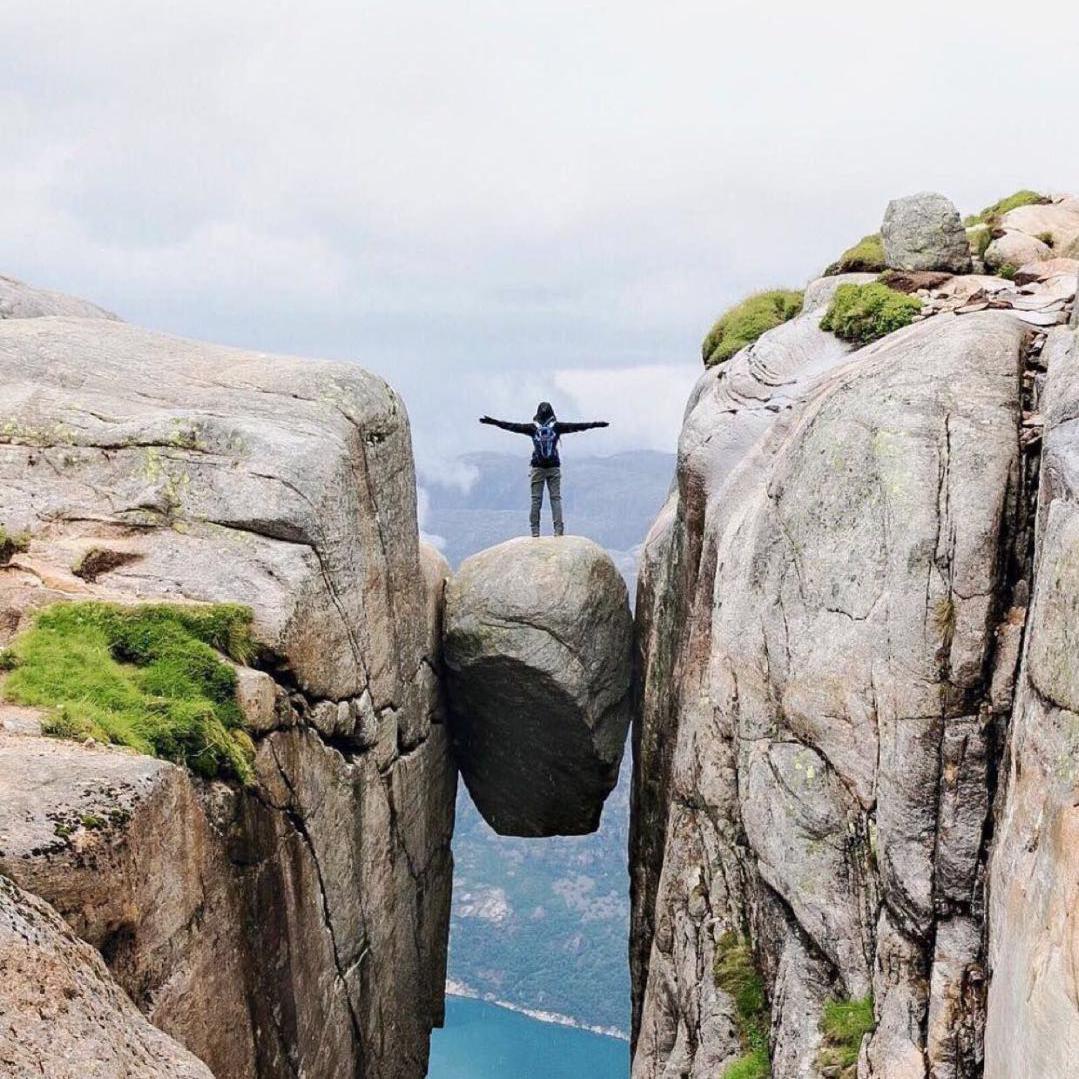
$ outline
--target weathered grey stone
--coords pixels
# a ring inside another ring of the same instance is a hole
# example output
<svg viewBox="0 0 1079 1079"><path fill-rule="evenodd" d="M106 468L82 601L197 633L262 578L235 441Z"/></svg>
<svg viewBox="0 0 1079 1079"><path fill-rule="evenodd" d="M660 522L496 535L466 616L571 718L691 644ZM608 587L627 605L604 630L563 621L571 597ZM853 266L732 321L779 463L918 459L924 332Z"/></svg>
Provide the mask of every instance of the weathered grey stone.
<svg viewBox="0 0 1079 1079"><path fill-rule="evenodd" d="M1074 258L1052 257L1044 260L1021 265L1015 274L1014 279L1017 284L1022 285L1034 282L1046 282L1058 277L1062 277L1069 281L1073 294L1076 276L1079 271L1079 259Z"/></svg>
<svg viewBox="0 0 1079 1079"><path fill-rule="evenodd" d="M686 902L656 903L661 874L671 882L693 880L684 886L688 897L698 887L713 909L726 911L728 928L741 928L744 911L743 877L753 869L740 838L734 746L704 687L709 669L712 595L708 585L715 568L715 536L754 476L755 447L772 426L782 422L816 379L848 362L850 347L818 326L836 286L846 282L863 283L873 275L849 275L815 281L806 288L803 314L764 335L719 370L706 371L691 393L679 442L677 485L654 525L641 554L636 631L643 715L634 718L634 812L631 819L631 970L635 1029L639 1029L634 1074L661 1075L677 1030L686 1030L681 1040L705 1054L734 1052L719 1031L691 1032L699 1006L686 973L693 964L673 951L673 941L701 941L704 931L691 920L682 932L663 931L685 915ZM670 776L680 727L713 748L705 755L689 754L691 801L681 806L673 795ZM643 998L650 979L654 979L656 1006L643 1010ZM699 865L722 864L724 870L699 878ZM695 811L700 803L718 807L713 815ZM705 943L684 944L698 952Z"/></svg>
<svg viewBox="0 0 1079 1079"><path fill-rule="evenodd" d="M254 608L259 640L285 657L306 693L336 700L370 689L377 706L399 700L398 684L411 678L422 651L423 611L409 430L402 403L386 384L354 365L269 356L172 338L111 321L49 318L0 321L0 509L8 527L33 534L35 557L67 572L89 538L99 548L121 547L130 558L96 579L103 588L141 599L183 597L194 600L243 602Z"/></svg>
<svg viewBox="0 0 1079 1079"><path fill-rule="evenodd" d="M819 1073L817 1061L822 1042L821 1022L823 1011L822 1005L833 988L832 967L793 925L788 924L780 939L779 958L771 991L771 1007L777 1036L772 1051L772 1076L787 1076L791 1079L816 1079Z"/></svg>
<svg viewBox="0 0 1079 1079"><path fill-rule="evenodd" d="M266 672L240 666L235 669L237 676L236 697L248 730L262 734L282 724L279 698L285 695Z"/></svg>
<svg viewBox="0 0 1079 1079"><path fill-rule="evenodd" d="M82 941L49 905L0 876L0 1067L0 1072L9 1079L115 1079L120 1076L136 1076L148 1079L214 1079L210 1070L173 1040L149 1023L114 981L97 951Z"/></svg>
<svg viewBox="0 0 1079 1079"><path fill-rule="evenodd" d="M1072 1073L1079 1051L1079 996L1074 973L1079 963L1079 942L1074 925L1079 899L1079 686L1075 673L1077 611L1079 597L1079 354L1070 330L1054 330L1044 350L1052 355L1043 401L1045 424L1039 505L1039 530L1032 605L1028 620L1028 644L1019 677L1009 739L1008 772L1002 779L989 886L989 962L991 973L985 1041L986 1079L1023 1079Z"/></svg>
<svg viewBox="0 0 1079 1079"><path fill-rule="evenodd" d="M881 911L877 927L873 993L877 1025L872 1038L862 1054L858 1075L864 1079L927 1079L923 1030L929 1002L929 982L927 957L917 943L895 926L885 906Z"/></svg>
<svg viewBox="0 0 1079 1079"><path fill-rule="evenodd" d="M458 764L478 810L499 834L528 836L584 834L596 830L604 800L616 781L630 719L629 705L631 622L625 583L605 551L581 537L512 540L467 559L447 585L444 651L452 713L451 727Z"/></svg>
<svg viewBox="0 0 1079 1079"><path fill-rule="evenodd" d="M1044 237L1050 241L1049 245L1056 256L1073 257L1079 256L1079 205L1073 199L1056 203L1034 204L1018 207L1003 214L1000 223L1001 227L1011 232L1019 232L1035 238Z"/></svg>
<svg viewBox="0 0 1079 1079"><path fill-rule="evenodd" d="M794 1074L815 1074L810 1029L827 996L862 997L874 986L882 1025L863 1053L867 1075L916 1077L956 1055L945 1037L928 1047L925 1024L946 1012L928 985L934 928L946 910L971 903L981 866L988 785L980 712L991 707L990 664L997 636L995 596L1015 522L1019 466L1019 360L1026 331L1009 313L985 312L913 325L845 359L815 356L794 369L818 374L750 438L740 400L720 411L707 383L692 398L680 446L678 490L646 543L638 601L642 720L635 736L635 818L632 852L634 974L640 1021L632 1074L639 1079L689 1072L697 1056L720 1049L699 1021L688 986L701 978L704 924L689 914L698 901L729 925L750 925L769 895L779 896L792 922L757 934L757 953L766 976L796 1007L773 1008L773 1040ZM958 974L946 974L942 958L938 993L951 996ZM773 338L768 333L744 357L765 353ZM683 883L692 865L698 877L692 890Z"/></svg>
<svg viewBox="0 0 1079 1079"><path fill-rule="evenodd" d="M932 1062L932 1079L959 1079L982 1074L987 975L982 954L982 926L979 920L963 915L941 918L936 927L926 1041L927 1058Z"/></svg>
<svg viewBox="0 0 1079 1079"><path fill-rule="evenodd" d="M67 316L118 320L117 316L91 303L62 293L34 287L12 278L0 275L0 319L19 319L58 316Z"/></svg>
<svg viewBox="0 0 1079 1079"><path fill-rule="evenodd" d="M219 842L188 773L170 763L113 748L83 746L54 738L0 735L0 871L56 908L80 937L108 955L113 976L153 1023L192 1051L220 1077L256 1074L256 1052L245 993L249 976L240 907L226 851ZM235 806L235 795L220 784L224 805Z"/></svg>
<svg viewBox="0 0 1079 1079"><path fill-rule="evenodd" d="M1017 231L1008 231L992 240L983 255L985 265L997 271L1007 266L1017 269L1026 265L1048 259L1052 256L1052 249L1036 237Z"/></svg>
<svg viewBox="0 0 1079 1079"><path fill-rule="evenodd" d="M956 208L944 195L924 192L891 201L886 210L881 230L886 262L889 268L899 270L941 270L956 273L969 272L972 265L968 239Z"/></svg>

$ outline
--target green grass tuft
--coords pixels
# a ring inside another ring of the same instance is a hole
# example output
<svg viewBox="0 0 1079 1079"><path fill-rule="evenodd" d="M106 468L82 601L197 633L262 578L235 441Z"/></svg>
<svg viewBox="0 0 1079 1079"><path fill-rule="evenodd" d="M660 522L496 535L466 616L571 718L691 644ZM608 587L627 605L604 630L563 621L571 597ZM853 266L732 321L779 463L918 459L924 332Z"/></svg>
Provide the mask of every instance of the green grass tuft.
<svg viewBox="0 0 1079 1079"><path fill-rule="evenodd" d="M193 771L208 778L227 776L251 783L253 747L235 699L236 673L219 653L245 663L254 655L250 610L237 605L225 604L202 607L170 605L120 606L95 602L57 604L41 610L31 628L16 639L9 650L15 661L2 689L3 697L15 703L46 708L51 712L42 729L55 736L80 739L91 737L187 765Z"/></svg>
<svg viewBox="0 0 1079 1079"><path fill-rule="evenodd" d="M979 224L966 228L966 234L972 256L980 259L984 257L985 252L992 240L992 231L986 224Z"/></svg>
<svg viewBox="0 0 1079 1079"><path fill-rule="evenodd" d="M864 237L846 251L824 271L824 276L834 276L838 274L853 272L882 272L886 267L882 238L878 232Z"/></svg>
<svg viewBox="0 0 1079 1079"><path fill-rule="evenodd" d="M872 282L864 285L844 284L839 286L820 325L822 329L832 331L841 339L863 345L910 324L921 308L921 302L917 297L899 292L880 282Z"/></svg>
<svg viewBox="0 0 1079 1079"><path fill-rule="evenodd" d="M769 1008L763 982L754 962L751 946L748 941L729 931L717 943L713 971L716 986L730 996L734 1002L736 1023L745 1052L724 1072L724 1079L766 1079L770 1074L768 1035L770 1019Z"/></svg>
<svg viewBox="0 0 1079 1079"><path fill-rule="evenodd" d="M744 347L755 341L764 333L796 316L802 309L803 292L795 290L773 290L752 295L723 314L706 337L702 345L702 357L707 368L728 360Z"/></svg>
<svg viewBox="0 0 1079 1079"><path fill-rule="evenodd" d="M770 1061L767 1052L759 1050L753 1050L737 1059L727 1067L723 1073L722 1079L770 1079L771 1073Z"/></svg>
<svg viewBox="0 0 1079 1079"><path fill-rule="evenodd" d="M1021 206L1046 204L1050 201L1045 195L1028 189L1022 189L986 207L978 214L968 216L964 221L964 225L969 226L985 223L990 225L994 224L1006 213Z"/></svg>
<svg viewBox="0 0 1079 1079"><path fill-rule="evenodd" d="M855 1079L858 1058L863 1036L875 1029L872 995L861 999L828 1001L825 1005L821 1026L823 1044L818 1054L817 1065L821 1070L838 1068L837 1079Z"/></svg>
<svg viewBox="0 0 1079 1079"><path fill-rule="evenodd" d="M1020 268L1012 263L1005 263L1000 265L997 271L997 276L1012 281Z"/></svg>

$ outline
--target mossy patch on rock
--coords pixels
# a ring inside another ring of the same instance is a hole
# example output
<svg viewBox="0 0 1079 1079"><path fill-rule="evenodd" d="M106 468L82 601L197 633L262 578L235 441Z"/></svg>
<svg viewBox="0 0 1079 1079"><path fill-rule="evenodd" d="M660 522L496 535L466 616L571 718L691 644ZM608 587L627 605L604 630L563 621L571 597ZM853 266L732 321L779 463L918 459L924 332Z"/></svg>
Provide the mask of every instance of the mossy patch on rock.
<svg viewBox="0 0 1079 1079"><path fill-rule="evenodd" d="M899 292L880 282L872 282L864 285L846 284L839 286L821 323L821 328L833 332L840 339L864 345L910 324L921 309L921 301L916 297Z"/></svg>
<svg viewBox="0 0 1079 1079"><path fill-rule="evenodd" d="M985 252L992 240L992 230L986 223L980 223L966 226L966 233L972 256L980 259L984 257Z"/></svg>
<svg viewBox="0 0 1079 1079"><path fill-rule="evenodd" d="M872 995L861 999L833 1000L826 1003L821 1022L823 1042L817 1058L818 1067L824 1075L832 1076L836 1079L855 1079L860 1048L864 1035L875 1030L873 1002Z"/></svg>
<svg viewBox="0 0 1079 1079"><path fill-rule="evenodd" d="M26 533L11 534L0 524L0 565L6 564L14 554L27 551L29 545L29 537Z"/></svg>
<svg viewBox="0 0 1079 1079"><path fill-rule="evenodd" d="M2 687L3 696L14 703L47 708L50 714L43 727L46 734L77 739L90 737L184 764L203 777L233 777L245 783L252 781L252 744L235 698L236 673L221 653L243 663L254 653L249 609L228 603L203 607L157 604L126 607L96 601L52 605L39 613L32 627L16 639L10 649L12 669Z"/></svg>
<svg viewBox="0 0 1079 1079"><path fill-rule="evenodd" d="M964 221L964 225L968 227L984 224L993 225L1006 213L1021 206L1030 205L1042 205L1051 202L1048 197L1038 192L1028 189L1023 189L1003 198L985 208L978 214L968 216Z"/></svg>
<svg viewBox="0 0 1079 1079"><path fill-rule="evenodd" d="M729 931L721 937L716 947L713 968L713 973L716 986L731 997L735 1007L735 1019L744 1053L723 1072L724 1079L766 1079L771 1075L768 1038L769 1022L769 1008L763 981L756 966L749 941Z"/></svg>
<svg viewBox="0 0 1079 1079"><path fill-rule="evenodd" d="M880 272L886 268L883 242L879 232L864 237L841 254L839 258L825 269L823 276L833 276L844 273L863 272Z"/></svg>
<svg viewBox="0 0 1079 1079"><path fill-rule="evenodd" d="M702 343L702 357L706 368L726 361L743 348L757 340L762 334L796 316L802 310L803 292L799 290L771 290L752 295L725 312L716 322Z"/></svg>

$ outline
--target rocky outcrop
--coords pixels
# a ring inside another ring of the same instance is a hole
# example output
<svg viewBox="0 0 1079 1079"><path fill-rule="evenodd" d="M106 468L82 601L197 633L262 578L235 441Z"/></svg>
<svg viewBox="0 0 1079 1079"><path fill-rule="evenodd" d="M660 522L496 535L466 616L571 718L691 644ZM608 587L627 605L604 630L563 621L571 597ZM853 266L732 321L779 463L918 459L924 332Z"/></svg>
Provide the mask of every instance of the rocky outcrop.
<svg viewBox="0 0 1079 1079"><path fill-rule="evenodd" d="M1018 231L1009 231L1004 233L991 241L984 252L983 258L986 266L992 270L997 271L1010 266L1012 269L1049 258L1051 254L1051 248L1037 237L1028 235Z"/></svg>
<svg viewBox="0 0 1079 1079"><path fill-rule="evenodd" d="M0 738L0 869L27 890L47 899L79 937L106 955L115 979L153 1023L190 1048L218 1076L256 1074L256 1053L247 989L254 972L248 960L241 905L226 844L222 842L187 771L167 762L107 747L88 747L40 736L35 724L22 715L22 725L6 720ZM239 795L225 784L216 784L206 800L235 813ZM214 1020L207 1021L210 1001Z"/></svg>
<svg viewBox="0 0 1079 1079"><path fill-rule="evenodd" d="M806 335L800 358L772 331L732 361L729 371L703 379L690 402L680 446L677 490L646 543L638 601L640 719L635 730L634 833L632 843L635 1076L711 1076L744 1053L736 1005L710 977L718 946L728 933L749 936L769 996L774 1075L821 1075L822 1013L828 999L874 999L876 1029L862 1047L860 1076L965 1076L979 1074L987 965L982 946L988 823L997 747L1011 704L1011 686L1024 620L1029 464L1019 440L1031 334L1019 312L992 311L989 302L958 317L937 315L849 356L816 328L812 309L782 330Z"/></svg>
<svg viewBox="0 0 1079 1079"><path fill-rule="evenodd" d="M32 286L12 278L0 275L0 319L18 319L57 316L68 316L84 318L98 318L117 320L117 316L87 301L61 293Z"/></svg>
<svg viewBox="0 0 1079 1079"><path fill-rule="evenodd" d="M1075 435L1079 407L1079 354L1072 331L1057 329L1046 346L1048 377L1042 401L1045 429L1038 511L1038 552L1026 650L1021 669L1003 779L989 889L989 957L992 970L986 1032L986 1079L1018 1079L1071 1074L1079 1055L1079 994L1074 973L1079 965L1079 940L1073 923L1079 904L1079 685L1076 666L1079 593L1079 449Z"/></svg>
<svg viewBox="0 0 1079 1079"><path fill-rule="evenodd" d="M213 1079L206 1066L145 1019L113 980L98 952L81 940L50 906L0 876L0 965L4 982L0 1000L0 1073L12 1079L47 1076L51 1079L114 1079L118 1076L139 1076L148 1079Z"/></svg>
<svg viewBox="0 0 1079 1079"><path fill-rule="evenodd" d="M499 834L522 836L579 835L596 830L604 800L615 785L629 724L630 652L632 626L625 583L606 552L581 537L512 540L467 559L447 587L444 653L451 707L451 727L456 760L478 810Z"/></svg>
<svg viewBox="0 0 1079 1079"><path fill-rule="evenodd" d="M0 646L21 630L42 605L69 600L239 602L253 609L259 669L239 672L258 780L249 789L195 780L175 767L113 750L44 741L29 734L0 739L4 780L30 814L17 819L4 798L5 867L56 907L105 955L117 980L151 1019L225 1076L363 1075L369 1079L423 1076L429 1028L441 1018L450 886L455 773L442 720L438 649L444 564L418 547L413 469L405 409L390 387L357 367L237 351L158 335L107 319L43 317L0 321L0 524L29 541L0 568Z"/></svg>
<svg viewBox="0 0 1079 1079"><path fill-rule="evenodd" d="M935 270L963 273L971 270L971 255L966 233L955 206L944 196L929 192L918 194L894 200L887 207L881 231L886 263L889 268L904 271Z"/></svg>

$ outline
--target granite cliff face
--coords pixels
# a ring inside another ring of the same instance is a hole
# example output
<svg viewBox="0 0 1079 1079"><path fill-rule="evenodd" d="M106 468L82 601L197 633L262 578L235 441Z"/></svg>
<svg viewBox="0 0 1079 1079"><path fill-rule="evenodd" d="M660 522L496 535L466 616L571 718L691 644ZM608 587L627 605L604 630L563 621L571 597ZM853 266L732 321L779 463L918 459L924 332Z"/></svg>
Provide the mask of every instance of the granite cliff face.
<svg viewBox="0 0 1079 1079"><path fill-rule="evenodd" d="M837 287L874 281L869 274L825 279L808 286L802 313L703 376L686 407L675 490L646 543L637 602L638 671L631 851L635 1077L714 1076L737 1064L739 1075L880 1077L1065 1076L1079 1049L1079 1010L1070 976L1076 956L1068 913L1075 903L1074 622L1079 586L1072 569L1074 342L1065 322L1079 265L1067 258L1023 267L1013 280L952 275L957 217L949 211L935 262L932 236L902 237L903 214L886 221L885 250L919 250L919 273L904 265L891 283L923 300L913 323L855 351L818 326ZM752 1017L728 975L737 949L747 978L760 986L762 1012ZM843 1009L868 1017L843 1046L833 1016ZM1039 461L1043 386L1047 456ZM926 234L928 216L906 215Z"/></svg>
<svg viewBox="0 0 1079 1079"><path fill-rule="evenodd" d="M238 695L253 744L253 784L200 780L175 765L111 748L41 738L33 710L6 708L0 740L0 871L57 909L83 939L101 950L117 983L155 1025L201 1059L215 1075L418 1077L425 1073L429 1028L441 1018L452 863L450 850L456 777L443 724L439 662L444 561L418 545L409 428L402 404L390 388L357 367L240 352L142 331L61 297L6 285L0 337L0 524L21 540L0 558L0 645L10 642L46 604L69 601L239 603L253 610L258 656L238 677Z"/></svg>
<svg viewBox="0 0 1079 1079"><path fill-rule="evenodd" d="M1079 411L1079 352L1074 331L1055 330L1047 347L1048 373L1042 401L1045 429L1038 507L1037 552L1027 643L1016 692L1008 754L1003 762L995 845L989 882L989 959L993 975L989 988L985 1075L990 1079L1070 1074L1079 1053L1079 934L1074 923L1079 905L1079 721L1079 518L1076 505L1079 450L1074 434Z"/></svg>

